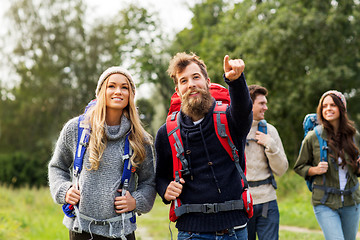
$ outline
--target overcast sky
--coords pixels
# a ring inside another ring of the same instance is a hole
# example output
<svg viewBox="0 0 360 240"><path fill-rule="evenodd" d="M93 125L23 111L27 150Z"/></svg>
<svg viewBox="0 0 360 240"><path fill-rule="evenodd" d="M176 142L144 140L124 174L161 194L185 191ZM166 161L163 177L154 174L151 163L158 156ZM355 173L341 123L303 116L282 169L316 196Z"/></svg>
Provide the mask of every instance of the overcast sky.
<svg viewBox="0 0 360 240"><path fill-rule="evenodd" d="M190 21L192 17L192 12L188 9L201 0L137 0L140 6L145 7L151 12L155 11L159 13L164 31L172 37L179 31L190 25ZM137 2L130 0L83 0L88 7L87 17L88 15L90 20L93 19L100 18L113 15L126 6L130 2ZM6 26L7 23L4 19L4 13L9 7L11 0L0 0L0 26L4 26L6 27L0 27L0 32L1 36L4 36L6 31L10 26ZM0 74L2 80L11 72L3 62L0 62ZM1 43L3 47L2 50L6 53L6 39L5 37Z"/></svg>
<svg viewBox="0 0 360 240"><path fill-rule="evenodd" d="M164 26L164 31L168 33L172 37L179 31L188 26L192 17L192 13L189 9L189 5L191 7L201 0L138 0L141 6L145 7L151 11L155 11L159 12L162 23L163 28ZM112 15L118 12L125 5L128 0L85 0L89 7L89 11L96 16L105 16L109 14ZM141 97L145 97L150 96L149 92L151 91L152 86L147 84L139 87L137 90L136 98Z"/></svg>
<svg viewBox="0 0 360 240"><path fill-rule="evenodd" d="M169 33L176 32L181 30L190 24L190 20L192 17L192 12L189 10L189 6L193 7L196 2L200 1L198 0L138 0L141 6L145 7L151 11L155 11L159 12L162 22L165 31ZM84 0L94 12L95 15L98 16L109 14L114 14L120 9L124 7L124 5L130 1L124 0Z"/></svg>
<svg viewBox="0 0 360 240"><path fill-rule="evenodd" d="M159 12L162 22L165 31L171 35L182 29L190 24L190 20L192 17L192 13L189 9L189 6L193 7L195 3L201 0L138 0L140 5L147 8L151 11L155 11ZM88 16L94 16L94 18L112 15L128 4L131 0L84 0L85 4L87 4L89 8ZM5 23L3 15L8 8L11 0L0 0L0 26L4 26ZM0 33L4 32L6 28L0 27Z"/></svg>

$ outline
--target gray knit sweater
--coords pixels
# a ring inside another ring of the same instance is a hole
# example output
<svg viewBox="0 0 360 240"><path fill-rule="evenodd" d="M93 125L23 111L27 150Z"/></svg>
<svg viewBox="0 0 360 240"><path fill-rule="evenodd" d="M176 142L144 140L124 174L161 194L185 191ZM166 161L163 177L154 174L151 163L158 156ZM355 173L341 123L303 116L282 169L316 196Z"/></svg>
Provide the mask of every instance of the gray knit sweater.
<svg viewBox="0 0 360 240"><path fill-rule="evenodd" d="M115 197L120 195L117 191L121 178L123 170L123 159L122 159L125 137L126 133L130 130L130 121L123 115L121 120L121 124L117 126L106 126L107 146L101 159L99 169L89 171L90 165L88 151L84 156L83 169L80 175L79 182L81 197L79 204L79 212L87 216L99 220L103 220L119 216L115 211L114 205ZM50 189L51 194L55 202L59 204L64 204L66 192L72 186L72 166L77 144L78 132L78 116L67 122L60 134L51 160L48 166L48 173ZM145 213L151 210L156 196L154 177L154 159L152 146L148 145L146 149L147 156L143 163L132 174L129 184L129 191L136 201L136 207L135 211L138 213ZM70 218L65 216L63 222L66 227L73 231L79 231L80 228L84 231L107 237L116 237L121 237L122 221L112 223L111 230L114 236L110 236L110 225L97 225L83 218ZM130 220L125 220L124 234L127 235L136 230L136 224L131 223Z"/></svg>

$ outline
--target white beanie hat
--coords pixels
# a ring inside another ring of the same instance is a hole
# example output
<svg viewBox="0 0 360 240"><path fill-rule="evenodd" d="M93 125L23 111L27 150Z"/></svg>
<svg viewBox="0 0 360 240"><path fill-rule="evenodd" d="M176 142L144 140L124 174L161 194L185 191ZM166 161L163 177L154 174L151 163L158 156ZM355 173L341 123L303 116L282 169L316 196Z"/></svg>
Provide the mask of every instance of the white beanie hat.
<svg viewBox="0 0 360 240"><path fill-rule="evenodd" d="M347 106L347 105L345 97L342 93L336 90L330 90L326 92L325 92L320 99L320 104L323 98L324 99L327 95L332 94L338 97L341 101L345 108L345 111Z"/></svg>
<svg viewBox="0 0 360 240"><path fill-rule="evenodd" d="M125 69L119 66L114 66L110 67L103 72L99 78L96 90L95 89L95 94L97 98L101 87L104 82L110 75L118 73L124 75L129 81L133 92L135 95L135 85L132 77L130 73Z"/></svg>

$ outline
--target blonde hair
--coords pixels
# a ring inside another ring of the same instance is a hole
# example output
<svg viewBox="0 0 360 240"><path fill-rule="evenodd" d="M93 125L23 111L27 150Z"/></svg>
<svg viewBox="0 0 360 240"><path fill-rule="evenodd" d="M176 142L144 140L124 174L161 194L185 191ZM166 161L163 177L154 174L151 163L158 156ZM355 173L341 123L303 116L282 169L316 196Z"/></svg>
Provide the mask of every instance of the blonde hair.
<svg viewBox="0 0 360 240"><path fill-rule="evenodd" d="M88 116L91 126L91 131L89 145L88 149L89 153L90 169L87 170L97 170L99 167L101 159L107 143L105 132L106 104L106 90L109 77L107 76L98 93L96 105L88 110ZM144 161L146 157L146 153L145 144L152 144L152 138L150 134L146 132L142 125L135 103L135 91L131 89L129 96L129 100L128 104L123 111L123 113L130 121L131 126L129 138L129 142L133 152L133 154L130 159L133 166L136 167ZM130 85L129 79L127 77L128 84Z"/></svg>

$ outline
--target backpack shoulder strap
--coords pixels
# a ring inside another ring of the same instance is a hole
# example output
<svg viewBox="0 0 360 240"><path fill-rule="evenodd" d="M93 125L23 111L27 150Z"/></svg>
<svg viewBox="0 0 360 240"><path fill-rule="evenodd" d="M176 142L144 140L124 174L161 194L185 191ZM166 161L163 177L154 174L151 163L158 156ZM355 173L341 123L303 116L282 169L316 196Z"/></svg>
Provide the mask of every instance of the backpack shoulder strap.
<svg viewBox="0 0 360 240"><path fill-rule="evenodd" d="M132 165L130 160L130 156L132 155L129 139L130 132L126 134L125 140L123 157L124 163L123 171L120 183L120 185L119 189L122 188L122 195L125 196L126 192L127 190L128 192L129 182L131 177L132 169ZM135 211L131 211L132 217L131 215L130 221L133 223L137 222L136 221L136 216L134 212ZM126 215L121 215L124 216ZM124 222L124 217L123 220Z"/></svg>
<svg viewBox="0 0 360 240"><path fill-rule="evenodd" d="M89 141L90 135L90 126L89 124L84 122L85 118L84 114L79 117L78 122L78 138L77 143L76 152L73 165L74 165L74 176L77 177L80 173L82 169L83 162L83 158Z"/></svg>
<svg viewBox="0 0 360 240"><path fill-rule="evenodd" d="M270 166L268 158L266 156L268 167L270 174L269 178L266 179L261 181L257 181L250 183L249 181L250 186L259 186L264 184L268 184L271 183L271 185L275 188L273 189L277 189L277 184L274 176ZM261 133L267 134L267 121L264 119L263 119L259 121L258 126L258 131L263 132Z"/></svg>
<svg viewBox="0 0 360 240"><path fill-rule="evenodd" d="M213 114L214 123L215 131L219 140L224 148L231 158L234 161L239 158L237 150L235 146L231 137L228 125L228 123L226 115L226 109L228 105L223 103L217 100Z"/></svg>
<svg viewBox="0 0 360 240"><path fill-rule="evenodd" d="M226 111L228 104L224 104L220 101L217 101L215 105L215 110L214 108L213 116L215 131L220 142L226 151L234 162L243 182L245 188L248 188L248 183L245 176L246 174L246 164L245 167L245 174L241 167L239 162L239 158L238 151L235 146L232 139L229 129L228 123L226 115Z"/></svg>
<svg viewBox="0 0 360 240"><path fill-rule="evenodd" d="M166 120L166 127L171 149L173 162L173 176L175 180L176 181L180 181L179 180L182 176L182 174L186 174L189 172L188 167L188 163L186 159L185 160L183 144L181 137L180 128L180 121L179 116L180 112L174 112L168 116Z"/></svg>
<svg viewBox="0 0 360 240"><path fill-rule="evenodd" d="M267 122L264 118L263 120L260 120L258 124L258 131L263 132L261 133L267 134ZM257 140L253 138L248 138L250 139L246 139L246 144L249 145L249 142L252 141L257 142Z"/></svg>
<svg viewBox="0 0 360 240"><path fill-rule="evenodd" d="M267 121L264 119L263 119L259 121L258 126L258 131L263 132L261 133L267 134Z"/></svg>
<svg viewBox="0 0 360 240"><path fill-rule="evenodd" d="M120 187L118 188L122 188L123 186L127 188L131 175L132 169L132 165L130 159L131 154L130 152L130 148L129 137L130 133L131 132L127 133L125 140L123 158L124 162L124 166L120 184Z"/></svg>
<svg viewBox="0 0 360 240"><path fill-rule="evenodd" d="M316 135L318 139L320 146L320 161L327 161L327 152L328 148L327 143L321 136L322 130L323 130L321 125L317 125L314 129Z"/></svg>
<svg viewBox="0 0 360 240"><path fill-rule="evenodd" d="M180 182L180 178L182 177L182 173L186 174L189 172L188 167L188 163L184 156L184 152L183 143L181 138L179 116L180 112L173 112L167 116L166 122L166 126L168 137L170 144L172 154L173 166L173 177L176 182ZM169 215L170 220L174 222L179 216L176 215L175 210L179 208L182 204L179 198L172 201L171 209Z"/></svg>
<svg viewBox="0 0 360 240"><path fill-rule="evenodd" d="M88 109L96 104L96 99L91 101L90 101L88 105L87 105L83 114L79 116L78 121L78 136L76 150L73 165L73 177L74 185L78 187L78 181L80 172L82 171L83 163L83 158L89 142L90 136L91 127L89 122L86 118L86 113ZM67 203L65 203L62 207L64 214L69 217L75 217L75 212L77 211L77 207Z"/></svg>
<svg viewBox="0 0 360 240"><path fill-rule="evenodd" d="M82 169L84 155L89 142L90 135L91 129L90 122L86 118L86 114L89 109L95 105L97 100L95 99L91 101L90 101L86 107L83 114L79 116L78 123L78 135L77 146L74 161L74 176L78 176Z"/></svg>

